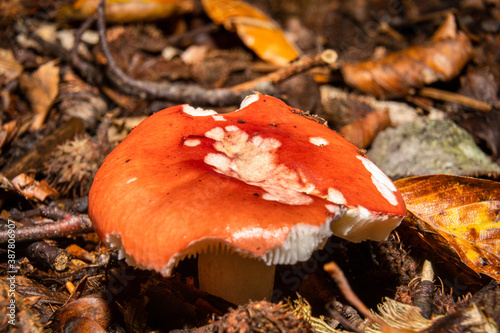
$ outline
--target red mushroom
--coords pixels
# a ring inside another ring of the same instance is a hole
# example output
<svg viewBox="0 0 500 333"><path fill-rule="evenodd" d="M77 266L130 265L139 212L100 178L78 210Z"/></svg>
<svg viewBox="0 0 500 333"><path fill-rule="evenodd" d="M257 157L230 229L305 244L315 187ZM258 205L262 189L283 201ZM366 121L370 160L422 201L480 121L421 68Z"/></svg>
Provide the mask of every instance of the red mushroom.
<svg viewBox="0 0 500 333"><path fill-rule="evenodd" d="M182 105L169 108L153 115L138 125L106 159L96 175L89 195L89 214L99 235L108 246L117 247L130 264L157 271L169 277L174 267L185 257L198 256L200 287L235 303L244 303L250 299L269 297L274 277L274 265L304 261L333 234L356 243L365 239L384 240L400 222L406 211L402 197L388 177L353 145L336 133L303 115L276 98L255 93L244 100L239 110L228 114Z"/></svg>

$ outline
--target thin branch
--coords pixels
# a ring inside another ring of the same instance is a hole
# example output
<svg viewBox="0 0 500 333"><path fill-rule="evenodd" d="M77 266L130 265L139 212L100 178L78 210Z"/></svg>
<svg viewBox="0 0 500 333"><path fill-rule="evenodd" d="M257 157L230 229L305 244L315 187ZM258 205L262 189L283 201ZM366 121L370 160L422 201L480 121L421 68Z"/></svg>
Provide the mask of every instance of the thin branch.
<svg viewBox="0 0 500 333"><path fill-rule="evenodd" d="M351 288L344 274L337 264L333 262L324 265L324 269L333 279L338 286L344 296L348 302L352 305L363 315L371 321L378 324L382 326L382 327L388 325L379 318L374 315L370 311L364 304L357 296Z"/></svg>
<svg viewBox="0 0 500 333"><path fill-rule="evenodd" d="M386 323L381 319L375 316L357 296L351 288L344 274L335 262L331 262L324 265L324 269L332 278L336 283L346 299L352 305L363 315L367 318L372 322L380 325L380 331L384 333L417 333L414 331L401 328L396 328L391 326Z"/></svg>
<svg viewBox="0 0 500 333"><path fill-rule="evenodd" d="M118 89L127 94L138 98L147 99L163 99L178 103L186 103L198 105L211 105L215 106L232 105L238 105L241 101L250 92L233 92L226 89L205 89L197 85L165 82L142 81L134 79L129 76L118 66L113 58L106 39L105 14L105 0L101 0L97 10L97 23L102 51L107 61L106 73L108 77Z"/></svg>
<svg viewBox="0 0 500 333"><path fill-rule="evenodd" d="M35 241L50 238L57 238L75 234L92 232L94 230L91 222L87 215L75 215L67 213L57 222L36 226L22 227L15 230L15 242L22 242ZM9 239L9 234L7 230L3 231L0 231L0 244L6 244Z"/></svg>
<svg viewBox="0 0 500 333"><path fill-rule="evenodd" d="M418 94L421 96L443 101L455 103L485 112L489 112L493 107L489 104L479 100L459 94L454 93L434 88L430 88L426 87L419 90Z"/></svg>
<svg viewBox="0 0 500 333"><path fill-rule="evenodd" d="M96 21L96 16L94 15L85 20L80 27L75 33L73 47L70 53L70 61L73 67L77 69L81 76L85 78L87 82L93 85L100 85L103 81L103 77L102 72L98 70L95 66L83 60L79 56L78 51L78 47L80 43L83 33L91 27Z"/></svg>
<svg viewBox="0 0 500 333"><path fill-rule="evenodd" d="M229 90L237 92L240 91L246 91L254 89L260 84L267 82L274 84L278 83L297 74L304 72L314 67L326 65L333 67L338 57L337 53L334 50L328 49L313 57L303 57L283 68L277 70L269 74L247 82L228 88Z"/></svg>

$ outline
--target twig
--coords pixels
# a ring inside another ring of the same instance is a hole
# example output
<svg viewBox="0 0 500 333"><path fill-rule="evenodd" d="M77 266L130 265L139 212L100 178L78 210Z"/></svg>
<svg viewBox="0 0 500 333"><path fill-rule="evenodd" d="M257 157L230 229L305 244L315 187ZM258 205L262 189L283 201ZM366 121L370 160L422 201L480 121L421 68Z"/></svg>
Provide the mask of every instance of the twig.
<svg viewBox="0 0 500 333"><path fill-rule="evenodd" d="M200 34L207 34L218 30L219 26L213 23L210 23L210 24L199 27L192 30L190 30L180 35L174 35L168 38L167 43L168 41L168 45L177 46L181 44L183 44L192 39L193 39Z"/></svg>
<svg viewBox="0 0 500 333"><path fill-rule="evenodd" d="M476 99L472 98L462 95L453 93L446 91L433 88L421 88L418 94L421 96L443 101L455 103L468 107L482 111L487 112L491 110L492 106L489 104Z"/></svg>
<svg viewBox="0 0 500 333"><path fill-rule="evenodd" d="M336 320L346 329L353 332L358 333L362 333L363 331L359 329L349 322L338 310L332 308L328 309L328 310L331 316Z"/></svg>
<svg viewBox="0 0 500 333"><path fill-rule="evenodd" d="M102 84L103 80L103 76L101 71L99 71L96 67L80 58L78 52L78 47L80 43L83 33L91 27L95 22L97 18L93 15L85 20L80 27L75 33L73 47L70 54L70 60L73 67L78 70L80 75L85 78L88 83L92 85L98 85Z"/></svg>
<svg viewBox="0 0 500 333"><path fill-rule="evenodd" d="M346 299L352 305L363 315L367 318L372 322L377 324L381 327L380 331L384 333L408 333L410 332L415 333L414 331L403 329L395 328L390 326L382 320L374 315L364 304L357 296L351 288L341 269L340 269L336 263L331 262L324 265L324 270L329 273L332 278L336 283Z"/></svg>
<svg viewBox="0 0 500 333"><path fill-rule="evenodd" d="M344 274L335 262L331 262L324 265L324 269L333 279L338 286L344 296L348 302L356 308L360 313L373 322L378 324L382 326L388 326L380 319L373 315L370 311L364 304L357 296L351 288Z"/></svg>
<svg viewBox="0 0 500 333"><path fill-rule="evenodd" d="M90 220L87 215L74 215L67 212L58 222L36 226L23 227L15 230L15 238L16 242L20 242L35 241L50 238L55 238L70 235L90 232L94 230ZM9 237L8 231L0 231L0 244L7 244Z"/></svg>
<svg viewBox="0 0 500 333"><path fill-rule="evenodd" d="M33 243L32 243L27 247L26 251L29 257L40 263L53 269L57 271L62 271L66 268L69 261L69 256L66 251L46 242L42 241L38 241Z"/></svg>
<svg viewBox="0 0 500 333"><path fill-rule="evenodd" d="M332 66L336 61L338 57L337 53L332 50L328 49L311 58L307 57L302 58L294 62L287 66L269 74L251 81L246 82L227 89L237 92L252 90L259 84L265 82L270 82L274 84L284 80L295 75L303 72L313 67L324 65L328 65Z"/></svg>
<svg viewBox="0 0 500 333"><path fill-rule="evenodd" d="M173 102L194 104L197 105L211 105L215 106L234 105L238 105L241 101L249 92L235 92L224 89L205 89L197 85L165 82L142 81L134 79L129 76L118 66L113 58L106 39L105 14L105 0L101 0L97 9L97 25L101 48L107 62L106 73L108 77L119 90L126 94L143 99L165 99ZM261 91L264 93L269 93L269 91Z"/></svg>

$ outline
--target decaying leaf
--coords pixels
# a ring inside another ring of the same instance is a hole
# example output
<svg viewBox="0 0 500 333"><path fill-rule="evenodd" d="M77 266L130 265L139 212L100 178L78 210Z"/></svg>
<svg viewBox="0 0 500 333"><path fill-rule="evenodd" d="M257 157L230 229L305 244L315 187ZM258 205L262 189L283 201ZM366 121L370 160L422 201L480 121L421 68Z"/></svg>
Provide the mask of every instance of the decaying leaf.
<svg viewBox="0 0 500 333"><path fill-rule="evenodd" d="M194 5L192 0L106 0L106 21L122 23L133 22L152 21L168 17L174 14L183 13L192 11ZM82 20L95 14L99 0L75 0L72 4L63 6L58 11L58 17L62 20Z"/></svg>
<svg viewBox="0 0 500 333"><path fill-rule="evenodd" d="M242 1L234 0L201 0L207 14L216 24L223 24L226 29L231 30L235 30L245 45L254 51L261 59L278 66L282 66L287 64L299 56L299 52L297 47L287 40L277 23L262 12L256 8Z"/></svg>
<svg viewBox="0 0 500 333"><path fill-rule="evenodd" d="M20 192L27 198L35 198L41 201L44 201L46 197L51 196L49 195L57 196L58 192L54 188L50 187L48 183L43 180L37 181L23 173L12 179L12 183L16 189Z"/></svg>
<svg viewBox="0 0 500 333"><path fill-rule="evenodd" d="M22 74L20 80L20 84L23 91L30 103L35 116L31 125L31 130L36 130L40 129L54 101L58 94L59 76L59 67L56 60L41 65L33 74Z"/></svg>
<svg viewBox="0 0 500 333"><path fill-rule="evenodd" d="M68 321L74 320L76 318L87 318L93 321L99 327L101 327L102 331L109 326L111 319L111 310L110 305L106 298L100 294L93 294L70 302L66 304L55 312L52 318L51 326L56 331L62 331ZM94 326L92 322L91 326Z"/></svg>
<svg viewBox="0 0 500 333"><path fill-rule="evenodd" d="M344 65L341 69L345 80L348 84L364 92L372 94L378 97L395 97L407 95L413 89L438 81L447 81L459 74L463 67L472 58L472 46L468 37L462 32L457 30L455 19L450 13L442 26L437 30L429 42L421 46L414 46L398 52L393 53L376 60Z"/></svg>
<svg viewBox="0 0 500 333"><path fill-rule="evenodd" d="M6 49L0 49L0 87L1 87L15 79L19 77L23 71L23 67L15 58L12 50Z"/></svg>
<svg viewBox="0 0 500 333"><path fill-rule="evenodd" d="M482 273L500 281L500 229L498 225L500 221L500 183L491 181L472 178L447 175L430 175L403 179L396 181L395 184L404 197L409 214L409 218L405 219L410 226L419 230L424 240L434 248L443 256L459 257L462 262L477 273Z"/></svg>

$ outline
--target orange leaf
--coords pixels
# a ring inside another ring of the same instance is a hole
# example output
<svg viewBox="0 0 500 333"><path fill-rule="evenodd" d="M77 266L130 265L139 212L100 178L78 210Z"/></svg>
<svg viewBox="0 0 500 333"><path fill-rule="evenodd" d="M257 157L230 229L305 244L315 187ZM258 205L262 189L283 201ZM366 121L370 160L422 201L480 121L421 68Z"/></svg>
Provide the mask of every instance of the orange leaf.
<svg viewBox="0 0 500 333"><path fill-rule="evenodd" d="M462 262L477 273L482 273L500 281L500 183L491 181L472 178L447 175L432 175L402 179L395 182L405 201L410 217L404 221L410 222L410 226L421 231L424 239L442 255L456 254Z"/></svg>
<svg viewBox="0 0 500 333"><path fill-rule="evenodd" d="M463 32L457 31L454 16L450 14L443 25L439 28L429 42L422 46L414 46L401 51L393 53L376 60L344 65L341 69L345 80L348 84L364 92L380 97L397 97L410 93L412 89L421 87L439 80L444 81L450 80L460 73L463 67L472 58L472 46L470 40Z"/></svg>
<svg viewBox="0 0 500 333"><path fill-rule="evenodd" d="M238 35L246 46L253 50L261 59L278 66L282 66L287 64L299 56L298 48L289 41L286 38L276 22L256 8L244 2L236 0L201 0L207 14L216 24L223 24L226 29L231 30L235 29Z"/></svg>
<svg viewBox="0 0 500 333"><path fill-rule="evenodd" d="M58 196L59 194L56 190L48 185L48 183L43 180L39 182L30 177L23 173L12 179L12 183L17 190L28 199L35 198L41 201L44 201L46 197L51 195Z"/></svg>
<svg viewBox="0 0 500 333"><path fill-rule="evenodd" d="M192 0L106 0L106 21L122 23L131 22L152 21L168 17L174 14L192 11L194 5ZM82 20L94 14L99 3L99 0L76 0L73 4L62 6L58 11L58 18L68 20Z"/></svg>

